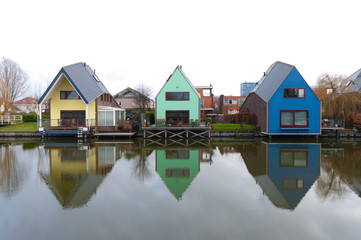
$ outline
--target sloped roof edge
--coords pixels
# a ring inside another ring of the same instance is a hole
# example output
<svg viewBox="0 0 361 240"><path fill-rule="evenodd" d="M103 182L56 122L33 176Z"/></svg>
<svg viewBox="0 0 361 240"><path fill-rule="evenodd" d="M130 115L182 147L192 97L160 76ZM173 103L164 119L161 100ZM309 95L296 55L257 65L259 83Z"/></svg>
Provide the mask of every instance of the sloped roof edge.
<svg viewBox="0 0 361 240"><path fill-rule="evenodd" d="M179 65L177 65L177 66L173 72L168 78L158 93L155 98L157 98L160 93L165 86L169 80L178 69L180 72L186 80L196 94L200 99L200 95L191 82L182 70L182 67Z"/></svg>

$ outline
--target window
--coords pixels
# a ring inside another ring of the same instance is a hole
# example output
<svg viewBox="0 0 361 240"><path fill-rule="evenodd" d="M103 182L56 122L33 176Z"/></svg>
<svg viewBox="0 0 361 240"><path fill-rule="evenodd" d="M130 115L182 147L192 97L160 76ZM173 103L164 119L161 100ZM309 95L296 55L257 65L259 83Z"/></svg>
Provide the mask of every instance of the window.
<svg viewBox="0 0 361 240"><path fill-rule="evenodd" d="M165 150L166 155L166 159L189 159L190 151L188 150Z"/></svg>
<svg viewBox="0 0 361 240"><path fill-rule="evenodd" d="M232 110L228 110L228 114L235 114L239 113L239 110L237 109L230 109Z"/></svg>
<svg viewBox="0 0 361 240"><path fill-rule="evenodd" d="M114 122L114 111L109 111L99 110L98 113L98 125L101 126L113 126L117 124L115 123Z"/></svg>
<svg viewBox="0 0 361 240"><path fill-rule="evenodd" d="M224 104L237 104L237 99L225 99L224 102Z"/></svg>
<svg viewBox="0 0 361 240"><path fill-rule="evenodd" d="M171 126L178 125L188 125L189 123L189 111L166 111L166 123L169 125L173 125Z"/></svg>
<svg viewBox="0 0 361 240"><path fill-rule="evenodd" d="M190 169L188 168L170 168L172 169L167 168L166 171L166 177L189 177L190 175Z"/></svg>
<svg viewBox="0 0 361 240"><path fill-rule="evenodd" d="M305 89L303 88L284 88L284 98L304 98L305 96Z"/></svg>
<svg viewBox="0 0 361 240"><path fill-rule="evenodd" d="M85 111L62 111L60 112L61 118L61 125L65 127L80 126L84 126L85 124Z"/></svg>
<svg viewBox="0 0 361 240"><path fill-rule="evenodd" d="M60 99L67 100L74 100L81 99L79 95L75 92L77 91L60 91Z"/></svg>
<svg viewBox="0 0 361 240"><path fill-rule="evenodd" d="M210 97L211 96L211 92L210 89L203 89L203 96L206 97Z"/></svg>
<svg viewBox="0 0 361 240"><path fill-rule="evenodd" d="M280 122L280 127L308 127L308 111L304 110L296 110L290 111L286 110L288 111L281 111L280 114L281 121Z"/></svg>
<svg viewBox="0 0 361 240"><path fill-rule="evenodd" d="M200 99L200 106L203 107L204 105L204 99Z"/></svg>
<svg viewBox="0 0 361 240"><path fill-rule="evenodd" d="M282 188L286 190L295 190L304 189L304 179L282 179Z"/></svg>
<svg viewBox="0 0 361 240"><path fill-rule="evenodd" d="M189 99L189 92L166 92L166 100L171 101L188 101Z"/></svg>
<svg viewBox="0 0 361 240"><path fill-rule="evenodd" d="M308 153L307 151L285 150L281 150L280 153L280 167L285 168L293 167L298 168L306 168L308 165Z"/></svg>

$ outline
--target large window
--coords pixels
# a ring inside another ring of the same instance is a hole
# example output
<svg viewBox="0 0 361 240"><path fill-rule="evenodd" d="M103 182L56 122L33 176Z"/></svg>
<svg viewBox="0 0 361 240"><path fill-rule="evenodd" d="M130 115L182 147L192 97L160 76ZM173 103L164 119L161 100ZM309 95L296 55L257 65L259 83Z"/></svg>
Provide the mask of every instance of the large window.
<svg viewBox="0 0 361 240"><path fill-rule="evenodd" d="M166 100L169 101L188 101L189 99L189 92L166 92Z"/></svg>
<svg viewBox="0 0 361 240"><path fill-rule="evenodd" d="M74 100L81 99L79 95L75 92L77 91L60 91L60 99L65 100Z"/></svg>
<svg viewBox="0 0 361 240"><path fill-rule="evenodd" d="M304 110L294 110L292 111L288 110L286 111L281 111L280 116L281 119L280 124L281 127L308 127L308 111Z"/></svg>
<svg viewBox="0 0 361 240"><path fill-rule="evenodd" d="M166 171L166 177L189 177L190 175L190 169L188 168L167 168Z"/></svg>
<svg viewBox="0 0 361 240"><path fill-rule="evenodd" d="M305 89L303 88L284 88L284 98L304 98L305 96Z"/></svg>
<svg viewBox="0 0 361 240"><path fill-rule="evenodd" d="M280 167L285 168L306 168L308 165L308 153L307 151L287 150L281 150L280 153Z"/></svg>
<svg viewBox="0 0 361 240"><path fill-rule="evenodd" d="M234 105L235 104L236 106L237 102L237 99L225 99L224 102L224 104L229 104Z"/></svg>
<svg viewBox="0 0 361 240"><path fill-rule="evenodd" d="M189 111L166 111L166 123L169 125L189 125Z"/></svg>
<svg viewBox="0 0 361 240"><path fill-rule="evenodd" d="M99 111L98 112L98 125L101 126L114 126L114 111L107 111L101 110Z"/></svg>
<svg viewBox="0 0 361 240"><path fill-rule="evenodd" d="M188 150L165 150L166 155L166 159L189 159L190 153L190 151Z"/></svg>
<svg viewBox="0 0 361 240"><path fill-rule="evenodd" d="M297 190L304 189L304 179L282 179L282 188L286 190Z"/></svg>
<svg viewBox="0 0 361 240"><path fill-rule="evenodd" d="M61 111L61 126L67 127L80 126L84 126L85 124L85 111Z"/></svg>

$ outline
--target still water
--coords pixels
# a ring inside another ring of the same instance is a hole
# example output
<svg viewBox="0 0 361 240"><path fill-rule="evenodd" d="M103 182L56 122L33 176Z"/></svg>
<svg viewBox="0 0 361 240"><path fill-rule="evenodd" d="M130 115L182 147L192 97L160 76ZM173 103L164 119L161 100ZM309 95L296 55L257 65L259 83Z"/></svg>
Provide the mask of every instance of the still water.
<svg viewBox="0 0 361 240"><path fill-rule="evenodd" d="M268 141L238 140L233 142L202 140L161 140L73 142L69 141L21 142L0 141L0 240L35 239L243 239L361 239L361 142L351 141L282 141L274 140Z"/></svg>

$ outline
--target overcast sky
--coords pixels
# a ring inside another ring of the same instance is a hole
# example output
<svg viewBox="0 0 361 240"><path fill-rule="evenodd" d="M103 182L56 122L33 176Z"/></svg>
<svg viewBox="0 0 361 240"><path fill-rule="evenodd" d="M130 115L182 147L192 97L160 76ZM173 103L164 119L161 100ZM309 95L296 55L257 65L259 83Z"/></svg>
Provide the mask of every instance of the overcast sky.
<svg viewBox="0 0 361 240"><path fill-rule="evenodd" d="M6 57L15 61L28 73L30 82L34 86L40 85L45 89L62 67L78 62L85 62L93 68L112 94L116 93L127 87L135 87L142 82L153 89L154 95L158 92L177 65L182 65L185 73L195 86L213 84L215 94L240 95L240 83L258 81L271 64L277 61L282 61L296 66L300 73L310 85L315 85L318 76L325 72L350 75L361 67L361 34L360 1L306 0L254 0L250 1L232 0L184 0L180 1L166 0L97 0L64 0L60 1L38 0L2 0L0 4L1 14L0 57Z"/></svg>

